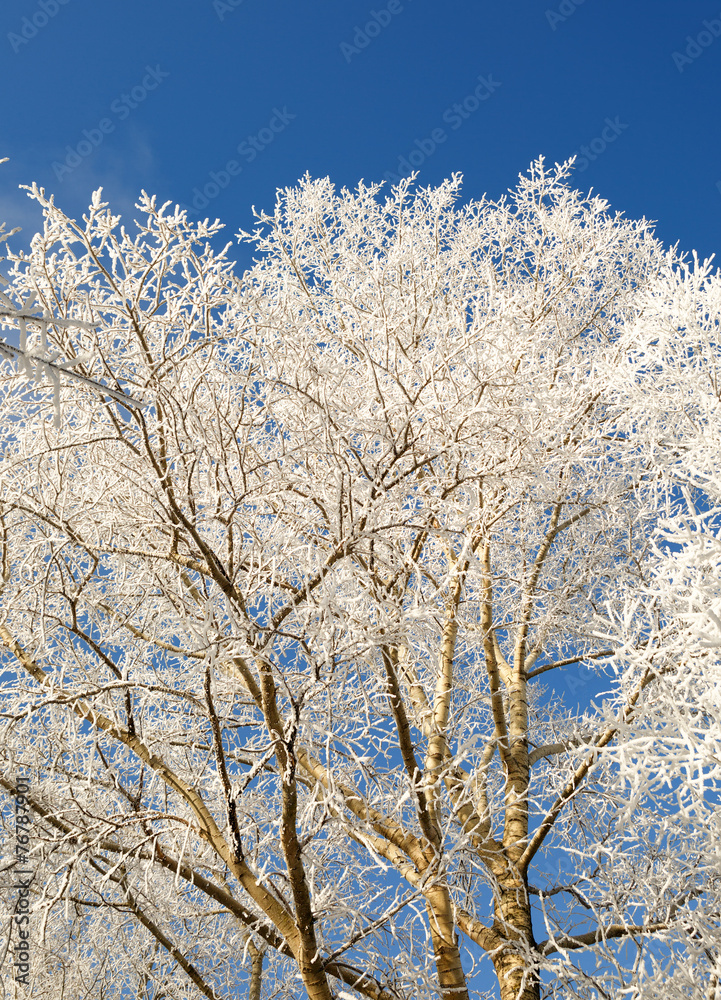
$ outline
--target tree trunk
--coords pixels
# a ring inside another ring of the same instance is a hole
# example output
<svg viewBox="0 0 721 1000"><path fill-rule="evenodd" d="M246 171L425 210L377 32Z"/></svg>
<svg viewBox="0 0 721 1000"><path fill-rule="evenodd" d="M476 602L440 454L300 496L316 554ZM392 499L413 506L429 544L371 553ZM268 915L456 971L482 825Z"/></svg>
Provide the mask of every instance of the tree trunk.
<svg viewBox="0 0 721 1000"><path fill-rule="evenodd" d="M426 895L426 904L434 950L434 955L441 997L445 1000L469 1000L469 994L461 962L459 946L454 924L452 906L447 889L440 886L429 891Z"/></svg>
<svg viewBox="0 0 721 1000"><path fill-rule="evenodd" d="M496 918L494 928L508 944L497 952L492 957L498 979L501 1000L540 1000L540 983L535 972L529 970L524 952L528 946L533 947L534 943L531 919L531 906L526 884L519 875L503 882L499 887L495 905Z"/></svg>

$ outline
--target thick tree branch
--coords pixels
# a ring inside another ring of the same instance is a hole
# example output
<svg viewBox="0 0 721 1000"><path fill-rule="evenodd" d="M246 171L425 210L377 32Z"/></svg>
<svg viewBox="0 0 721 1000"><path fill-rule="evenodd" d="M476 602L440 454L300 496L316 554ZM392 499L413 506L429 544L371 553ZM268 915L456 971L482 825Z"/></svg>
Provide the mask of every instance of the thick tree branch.
<svg viewBox="0 0 721 1000"><path fill-rule="evenodd" d="M416 800L419 823L424 836L437 852L440 846L439 832L433 821L429 807L428 796L422 781L422 774L416 758L411 739L410 729L396 669L398 660L397 647L383 647L382 654L388 685L388 698L395 723L402 760Z"/></svg>
<svg viewBox="0 0 721 1000"><path fill-rule="evenodd" d="M482 567L483 593L481 612L481 626L484 637L485 664L489 679L491 696L491 706L495 727L495 735L502 762L507 767L509 756L508 730L504 707L499 666L496 657L496 644L493 640L493 597L490 554L490 542L486 541L483 545L479 561Z"/></svg>
<svg viewBox="0 0 721 1000"><path fill-rule="evenodd" d="M440 824L438 794L438 788L441 778L441 768L448 754L448 744L446 735L453 684L453 672L458 625L457 620L457 613L463 585L463 575L456 566L455 576L445 611L445 618L441 639L440 660L433 704L432 727L424 768L423 778L426 800L434 833L435 840L440 844Z"/></svg>
<svg viewBox="0 0 721 1000"><path fill-rule="evenodd" d="M297 795L296 772L297 762L294 745L297 720L292 720L291 725L292 732L286 738L277 703L277 692L270 664L260 657L258 663L263 709L270 737L274 744L281 775L281 819L280 836L296 912L296 924L300 940L297 958L302 980L311 1000L333 1000L323 967L319 960L319 950L315 932L315 917L313 911L310 891L302 859L302 851L297 832Z"/></svg>

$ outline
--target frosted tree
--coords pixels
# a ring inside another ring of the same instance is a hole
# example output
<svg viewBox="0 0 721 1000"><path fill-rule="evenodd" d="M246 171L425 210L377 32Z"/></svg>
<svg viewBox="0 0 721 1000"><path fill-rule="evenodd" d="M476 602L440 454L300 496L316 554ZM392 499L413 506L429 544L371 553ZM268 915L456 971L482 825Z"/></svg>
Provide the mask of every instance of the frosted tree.
<svg viewBox="0 0 721 1000"><path fill-rule="evenodd" d="M137 236L124 229L97 192L81 224L70 219L37 187L46 225L27 254L10 255L5 323L26 323L24 353L56 365L57 376L29 382L22 357L0 369L0 487L2 714L0 782L9 795L25 780L33 813L32 955L27 986L36 997L337 997L538 1000L542 997L714 997L719 991L719 692L716 632L720 619L713 481L719 431L717 366L721 284L709 266L664 250L648 224L612 215L605 201L571 190L568 163L549 172L539 160L506 199L460 204L458 176L436 188L362 186L351 192L307 177L240 239L254 246L255 262L240 278L212 243L220 224L197 223L143 195ZM12 832L6 811L5 916L12 910ZM564 703L560 678L595 677Z"/></svg>

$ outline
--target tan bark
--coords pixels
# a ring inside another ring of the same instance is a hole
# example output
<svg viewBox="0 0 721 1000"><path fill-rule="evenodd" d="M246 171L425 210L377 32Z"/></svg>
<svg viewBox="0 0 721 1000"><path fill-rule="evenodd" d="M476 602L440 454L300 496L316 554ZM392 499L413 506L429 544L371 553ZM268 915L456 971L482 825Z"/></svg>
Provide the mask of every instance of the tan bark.
<svg viewBox="0 0 721 1000"><path fill-rule="evenodd" d="M299 940L296 952L296 959L303 983L310 1000L333 1000L326 973L321 962L315 930L315 918L313 914L311 897L302 858L302 851L297 832L297 802L296 759L293 736L285 737L277 702L277 692L270 665L259 659L260 688L264 713L270 737L274 741L276 756L281 774L282 784L281 822L280 837L296 913L296 924Z"/></svg>
<svg viewBox="0 0 721 1000"><path fill-rule="evenodd" d="M328 790L340 792L348 809L361 820L368 823L376 833L403 852L419 870L425 870L427 864L421 843L415 835L407 831L391 818L386 816L373 807L353 789L334 780L324 765L301 747L296 747L296 754L298 761L308 773L315 778Z"/></svg>
<svg viewBox="0 0 721 1000"><path fill-rule="evenodd" d="M438 859L433 863L441 869L442 840L440 816L440 793L443 786L442 770L448 754L447 730L452 689L457 631L457 611L462 591L463 575L457 571L448 602L442 636L439 668L433 704L432 727L424 768L424 788L434 846L438 852ZM436 885L425 893L427 911L441 996L450 1000L466 1000L469 996L461 960L458 938L455 929L455 918L449 892L444 883Z"/></svg>
<svg viewBox="0 0 721 1000"><path fill-rule="evenodd" d="M461 961L458 938L455 929L455 922L452 904L447 889L441 885L427 891L425 895L427 911L441 996L444 1000L470 1000Z"/></svg>
<svg viewBox="0 0 721 1000"><path fill-rule="evenodd" d="M262 950L257 948L251 940L248 945L248 949L251 957L251 971L248 995L248 1000L261 1000L262 978L264 954Z"/></svg>
<svg viewBox="0 0 721 1000"><path fill-rule="evenodd" d="M491 954L499 982L501 1000L540 1000L540 985L537 975L529 968L530 953L535 949L532 928L532 914L526 879L527 864L546 833L533 847L529 846L528 796L530 776L530 759L528 747L528 672L527 639L538 586L546 558L557 535L587 513L587 508L559 525L562 504L554 506L544 539L536 555L522 600L520 619L516 633L513 663L507 683L508 693L507 743L498 742L505 768L503 854L508 864L507 873L499 879L496 893L494 930L506 943ZM486 635L490 635L492 626L490 562L487 545L483 552L487 589ZM487 639L486 654L492 691L498 687L497 651ZM553 809L542 825L549 829L557 814ZM564 804L569 798L561 796Z"/></svg>
<svg viewBox="0 0 721 1000"><path fill-rule="evenodd" d="M491 955L498 980L501 1000L540 1000L540 984L537 977L528 967L528 959L523 953L534 947L531 919L531 907L526 883L522 876L512 872L499 886L496 894L494 930L504 943Z"/></svg>
<svg viewBox="0 0 721 1000"><path fill-rule="evenodd" d="M457 574L446 611L446 618L441 639L441 655L433 705L432 728L424 770L425 783L428 790L428 799L433 821L438 822L436 801L440 780L439 775L447 754L447 743L446 734L453 683L453 672L457 631L457 618L456 613L462 590L462 575Z"/></svg>
<svg viewBox="0 0 721 1000"><path fill-rule="evenodd" d="M484 635L484 658L489 680L491 699L491 707L495 728L495 734L501 759L506 764L509 752L508 732L501 685L501 674L497 656L498 644L493 632L493 597L490 552L490 543L486 540L483 545L479 559L483 572L483 602L481 610L481 624Z"/></svg>
<svg viewBox="0 0 721 1000"><path fill-rule="evenodd" d="M531 907L524 875L515 867L528 841L528 790L529 778L527 684L525 669L525 641L532 604L532 597L524 602L522 621L517 636L512 667L504 660L494 629L493 614L493 595L490 544L487 539L481 548L480 561L483 572L484 594L481 616L484 638L484 657L489 680L496 741L505 775L504 804L504 824L502 844L491 843L487 833L486 850L489 856L479 855L494 876L496 881L493 930L496 945L490 952L499 983L501 1000L539 1000L539 982L529 969L528 952L533 946ZM544 556L544 552L535 568L534 587ZM504 706L503 686L507 692L508 707Z"/></svg>

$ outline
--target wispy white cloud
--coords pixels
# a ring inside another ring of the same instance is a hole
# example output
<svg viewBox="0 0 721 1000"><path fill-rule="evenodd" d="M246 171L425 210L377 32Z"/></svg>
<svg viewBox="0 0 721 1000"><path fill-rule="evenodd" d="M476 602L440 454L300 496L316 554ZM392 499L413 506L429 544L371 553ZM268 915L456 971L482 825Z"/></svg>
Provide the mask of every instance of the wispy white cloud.
<svg viewBox="0 0 721 1000"><path fill-rule="evenodd" d="M121 215L128 226L138 214L135 205L142 189L153 193L157 175L155 154L147 130L138 123L130 121L124 126L122 148L109 142L103 145L82 160L74 170L65 172L59 181L51 167L62 151L51 148L42 155L36 150L33 157L34 167L24 170L24 164L14 156L11 171L0 166L0 221L5 221L8 228L21 227L22 232L11 239L13 247L27 249L34 234L42 229L42 213L35 201L16 185L16 178L24 176L24 183L30 184L34 181L55 197L56 204L71 217L81 219L87 208L94 190L102 187L104 200L109 201L112 212ZM40 172L37 168L37 161L46 160L47 168Z"/></svg>
<svg viewBox="0 0 721 1000"><path fill-rule="evenodd" d="M15 187L9 188L4 184L0 184L0 222L6 223L6 230L18 228L22 231L11 238L10 245L15 249L27 249L34 234L42 229L42 212L35 202L26 196L26 192Z"/></svg>

